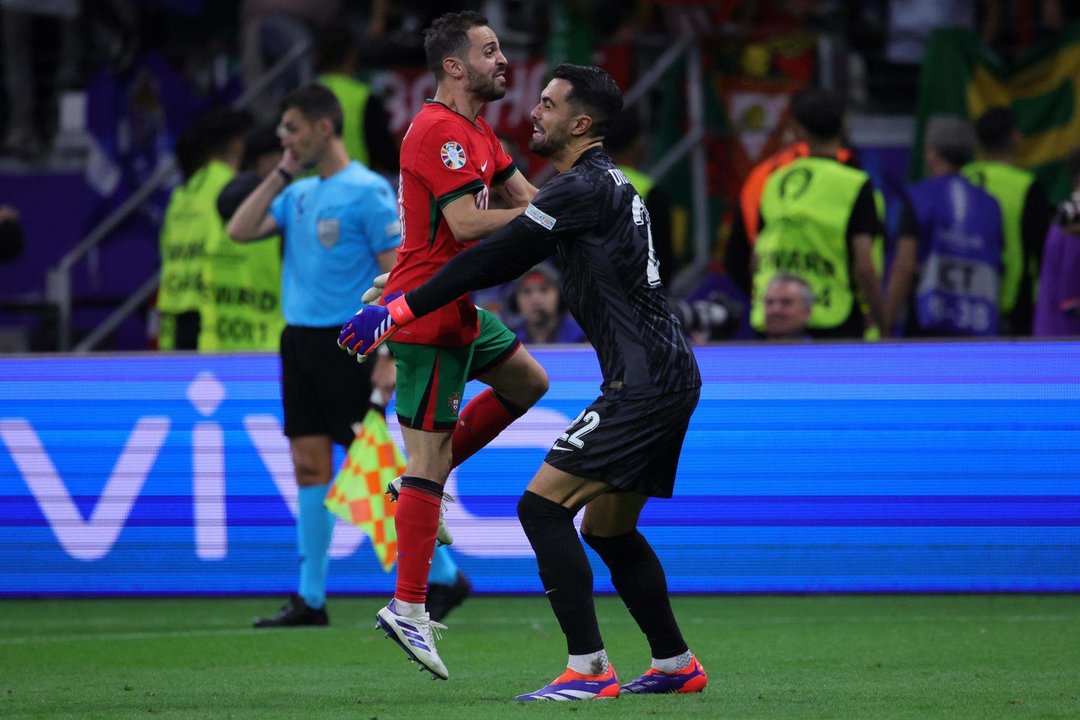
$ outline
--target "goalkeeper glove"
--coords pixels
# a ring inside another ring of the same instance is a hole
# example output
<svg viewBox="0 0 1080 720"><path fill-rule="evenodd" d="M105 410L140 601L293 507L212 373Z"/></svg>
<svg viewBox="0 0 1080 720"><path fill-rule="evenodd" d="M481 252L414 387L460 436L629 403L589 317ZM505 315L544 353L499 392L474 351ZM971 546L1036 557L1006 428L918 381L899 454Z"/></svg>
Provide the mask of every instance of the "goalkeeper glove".
<svg viewBox="0 0 1080 720"><path fill-rule="evenodd" d="M339 334L338 345L351 355L355 355L358 362L363 363L374 350L388 339L401 327L413 321L414 316L401 292L388 296L386 305L366 305L344 324Z"/></svg>

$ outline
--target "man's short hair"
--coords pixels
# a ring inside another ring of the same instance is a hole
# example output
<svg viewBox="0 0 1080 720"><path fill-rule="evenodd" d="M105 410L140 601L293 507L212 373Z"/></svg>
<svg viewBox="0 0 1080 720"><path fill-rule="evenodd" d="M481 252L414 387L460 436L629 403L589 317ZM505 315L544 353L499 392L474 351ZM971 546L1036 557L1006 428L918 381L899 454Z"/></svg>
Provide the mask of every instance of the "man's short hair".
<svg viewBox="0 0 1080 720"><path fill-rule="evenodd" d="M969 162L974 158L975 148L975 137L971 124L967 121L958 117L938 115L930 118L926 127L924 141L927 147L934 149L945 161L957 168L961 167Z"/></svg>
<svg viewBox="0 0 1080 720"><path fill-rule="evenodd" d="M186 179L190 177L211 158L219 157L228 150L230 144L236 139L243 138L251 126L253 118L249 112L220 107L208 110L189 125L178 139L175 152L182 176Z"/></svg>
<svg viewBox="0 0 1080 720"><path fill-rule="evenodd" d="M975 126L976 137L980 147L989 152L1000 152L1008 150L1012 142L1013 134L1017 128L1016 116L1008 106L996 106L985 111L978 119Z"/></svg>
<svg viewBox="0 0 1080 720"><path fill-rule="evenodd" d="M323 119L330 119L335 136L340 137L342 133L343 121L343 112L339 101L332 91L317 82L292 90L284 99L281 104L281 112L295 108L308 120L312 122Z"/></svg>
<svg viewBox="0 0 1080 720"><path fill-rule="evenodd" d="M571 89L567 96L567 101L584 109L592 118L592 125L589 132L594 137L604 137L613 118L622 110L623 104L622 92L608 73L600 67L560 64L553 72L553 78L565 80L571 84Z"/></svg>
<svg viewBox="0 0 1080 720"><path fill-rule="evenodd" d="M468 33L471 28L489 25L487 17L481 13L474 11L462 11L443 14L432 22L431 26L424 31L424 48L427 67L433 72L437 81L442 80L445 74L442 62L448 57L466 57L470 46Z"/></svg>
<svg viewBox="0 0 1080 720"><path fill-rule="evenodd" d="M811 287L806 280L799 276L784 272L779 272L770 279L768 286L792 283L798 287L799 295L807 311L812 308L814 300L814 293Z"/></svg>
<svg viewBox="0 0 1080 720"><path fill-rule="evenodd" d="M842 135L845 112L845 103L842 97L834 92L816 88L804 88L795 94L792 99L790 109L793 118L813 139L824 142L838 139Z"/></svg>

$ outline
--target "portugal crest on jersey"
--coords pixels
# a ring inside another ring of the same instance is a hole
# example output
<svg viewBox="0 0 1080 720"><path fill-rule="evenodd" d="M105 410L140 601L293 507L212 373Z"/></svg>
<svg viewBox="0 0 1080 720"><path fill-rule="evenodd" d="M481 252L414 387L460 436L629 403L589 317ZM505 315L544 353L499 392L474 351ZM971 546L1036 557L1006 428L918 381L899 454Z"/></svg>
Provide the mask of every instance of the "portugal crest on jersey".
<svg viewBox="0 0 1080 720"><path fill-rule="evenodd" d="M459 169L465 165L466 159L465 151L461 145L454 141L449 141L442 146L441 151L441 157L443 164L451 170L455 170Z"/></svg>

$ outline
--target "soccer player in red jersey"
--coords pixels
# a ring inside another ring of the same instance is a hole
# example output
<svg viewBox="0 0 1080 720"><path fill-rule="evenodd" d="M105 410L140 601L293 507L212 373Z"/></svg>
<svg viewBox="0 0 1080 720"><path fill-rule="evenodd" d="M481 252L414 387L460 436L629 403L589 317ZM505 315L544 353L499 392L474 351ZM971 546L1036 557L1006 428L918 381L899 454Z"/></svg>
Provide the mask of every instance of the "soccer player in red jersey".
<svg viewBox="0 0 1080 720"><path fill-rule="evenodd" d="M425 609L426 589L445 483L451 469L482 447L542 397L549 385L546 372L495 315L474 306L467 294L406 328L389 345L397 361L398 378L396 406L408 458L395 515L398 539L398 564L394 599L378 613L378 624L417 662L439 679L449 675L435 648L430 617ZM437 91L418 113L403 139L400 157L399 211L402 236L397 261L385 285L385 297L410 290L429 279L447 260L517 217L538 192L517 170L489 125L478 115L486 103L505 96L507 61L484 15L469 11L444 14L424 33L427 62L437 81ZM460 403L466 382L475 378L490 386L462 409ZM504 197L511 209L487 209L492 188Z"/></svg>

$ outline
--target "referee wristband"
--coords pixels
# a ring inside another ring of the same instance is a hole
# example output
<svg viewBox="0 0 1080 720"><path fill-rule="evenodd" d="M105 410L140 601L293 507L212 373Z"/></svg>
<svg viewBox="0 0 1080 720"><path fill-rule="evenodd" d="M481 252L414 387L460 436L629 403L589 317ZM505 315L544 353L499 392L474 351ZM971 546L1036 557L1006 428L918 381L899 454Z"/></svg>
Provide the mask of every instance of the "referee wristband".
<svg viewBox="0 0 1080 720"><path fill-rule="evenodd" d="M276 169L277 173L282 177L286 185L290 184L293 180L293 175L286 171L282 167L278 166Z"/></svg>

